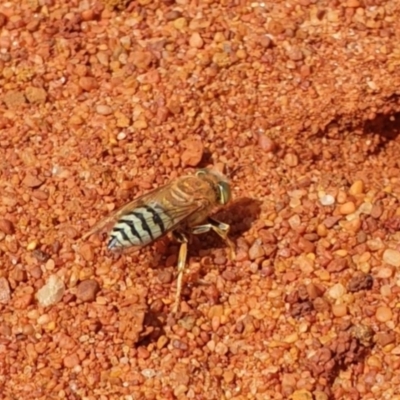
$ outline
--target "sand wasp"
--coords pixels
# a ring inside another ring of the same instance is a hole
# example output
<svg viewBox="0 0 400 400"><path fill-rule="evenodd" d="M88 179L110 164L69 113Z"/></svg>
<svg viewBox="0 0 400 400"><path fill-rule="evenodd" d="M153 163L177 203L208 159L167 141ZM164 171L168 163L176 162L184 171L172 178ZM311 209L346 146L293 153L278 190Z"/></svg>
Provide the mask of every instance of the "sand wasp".
<svg viewBox="0 0 400 400"><path fill-rule="evenodd" d="M229 255L232 260L235 256L234 244L228 237L230 226L210 217L211 213L219 207L227 204L231 198L230 186L226 178L215 171L208 169L200 169L193 175L183 176L175 179L165 185L135 199L98 223L87 233L83 237L83 239L102 231L113 222L113 226L109 234L108 249L113 250L137 250L166 235L170 232L180 245L177 266L178 270L177 281L177 289L173 313L177 312L179 308L182 286L182 281L186 263L189 239L188 234L200 234L213 230L229 245Z"/></svg>

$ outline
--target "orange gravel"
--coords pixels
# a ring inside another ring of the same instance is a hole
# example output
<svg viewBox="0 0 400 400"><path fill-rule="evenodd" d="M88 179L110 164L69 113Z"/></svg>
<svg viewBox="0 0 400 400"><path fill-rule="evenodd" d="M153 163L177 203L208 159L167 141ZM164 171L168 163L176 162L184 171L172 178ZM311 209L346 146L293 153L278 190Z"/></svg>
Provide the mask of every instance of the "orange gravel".
<svg viewBox="0 0 400 400"><path fill-rule="evenodd" d="M284 2L174 0L17 0L0 3L0 390L2 399L163 400L175 399L214 400L359 400L400 399L400 208L399 123L400 101L400 3L396 0L288 0ZM211 233L193 239L180 316L175 319L170 312L175 296L177 245L163 240L136 253L120 256L110 254L100 239L81 240L81 236L96 222L122 204L178 176L212 164L230 175L235 202L220 213L219 219L231 224L238 260L229 262L224 244Z"/></svg>

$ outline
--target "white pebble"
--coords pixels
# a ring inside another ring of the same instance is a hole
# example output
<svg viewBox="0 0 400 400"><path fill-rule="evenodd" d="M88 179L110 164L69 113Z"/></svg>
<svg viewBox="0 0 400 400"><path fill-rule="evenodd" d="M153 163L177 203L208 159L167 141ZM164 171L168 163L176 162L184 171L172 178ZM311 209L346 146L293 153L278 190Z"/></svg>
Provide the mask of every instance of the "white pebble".
<svg viewBox="0 0 400 400"><path fill-rule="evenodd" d="M119 134L118 132L117 139L118 140L124 140L126 137L126 133L124 132L120 132Z"/></svg>
<svg viewBox="0 0 400 400"><path fill-rule="evenodd" d="M345 293L346 295L346 289L342 284L338 283L339 284L336 284L329 289L329 294L331 298L336 300L341 298Z"/></svg>
<svg viewBox="0 0 400 400"><path fill-rule="evenodd" d="M325 206L329 206L335 204L335 199L332 195L328 194L324 195L320 198L320 203Z"/></svg>
<svg viewBox="0 0 400 400"><path fill-rule="evenodd" d="M155 375L156 377L156 373L154 369L143 369L141 372L141 373L144 377L149 379L154 377Z"/></svg>
<svg viewBox="0 0 400 400"><path fill-rule="evenodd" d="M63 281L56 275L51 275L44 286L37 292L36 297L41 306L47 307L56 303L61 300L64 294L65 290L65 286Z"/></svg>
<svg viewBox="0 0 400 400"><path fill-rule="evenodd" d="M301 224L301 220L299 216L300 215L294 214L296 215L291 216L288 221L289 224L292 229L297 229Z"/></svg>

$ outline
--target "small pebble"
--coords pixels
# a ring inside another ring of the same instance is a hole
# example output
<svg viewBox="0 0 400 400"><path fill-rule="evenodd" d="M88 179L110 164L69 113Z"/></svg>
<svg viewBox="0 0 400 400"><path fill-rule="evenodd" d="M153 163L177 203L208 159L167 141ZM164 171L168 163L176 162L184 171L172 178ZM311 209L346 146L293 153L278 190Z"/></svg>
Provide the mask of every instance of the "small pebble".
<svg viewBox="0 0 400 400"><path fill-rule="evenodd" d="M165 347L169 340L165 335L163 335L159 337L157 341L157 348L159 349L163 349L161 348Z"/></svg>
<svg viewBox="0 0 400 400"><path fill-rule="evenodd" d="M273 152L276 150L276 145L274 141L270 138L264 134L260 134L258 138L258 143L261 149L265 151L266 153Z"/></svg>
<svg viewBox="0 0 400 400"><path fill-rule="evenodd" d="M100 287L97 281L95 280L90 279L80 282L77 288L77 292L76 295L78 299L84 302L90 302L95 300L96 296L100 289Z"/></svg>
<svg viewBox="0 0 400 400"><path fill-rule="evenodd" d="M334 316L339 318L344 316L347 315L347 306L344 304L336 304L332 306L332 312Z"/></svg>
<svg viewBox="0 0 400 400"><path fill-rule="evenodd" d="M22 182L22 184L30 188L34 188L38 187L42 185L44 181L38 177L36 176L34 176L28 173L25 177Z"/></svg>
<svg viewBox="0 0 400 400"><path fill-rule="evenodd" d="M379 359L380 358L374 355L370 355L366 360L366 364L370 367L375 368L379 370L383 369L382 368L382 361Z"/></svg>
<svg viewBox="0 0 400 400"><path fill-rule="evenodd" d="M319 224L317 227L317 234L321 237L326 237L328 233L327 227L323 224Z"/></svg>
<svg viewBox="0 0 400 400"><path fill-rule="evenodd" d="M153 58L151 53L146 51L142 51L138 50L140 51L133 51L131 54L131 58L134 65L140 70L146 70L149 66L151 63Z"/></svg>
<svg viewBox="0 0 400 400"><path fill-rule="evenodd" d="M22 267L18 266L17 267L13 269L10 273L10 277L16 281L17 282L25 282L27 279L27 272Z"/></svg>
<svg viewBox="0 0 400 400"><path fill-rule="evenodd" d="M226 384L230 384L234 381L235 377L235 373L231 370L226 370L223 375L223 378Z"/></svg>
<svg viewBox="0 0 400 400"><path fill-rule="evenodd" d="M368 249L372 251L376 251L381 250L384 246L384 245L381 238L372 238L374 239L367 240L366 244L367 244ZM390 261L392 257L392 253L390 251L387 255L387 257ZM397 256L395 256L395 261L397 260Z"/></svg>
<svg viewBox="0 0 400 400"><path fill-rule="evenodd" d="M261 239L257 239L250 248L249 251L249 257L251 261L255 260L264 256L265 254L264 248L263 248Z"/></svg>
<svg viewBox="0 0 400 400"><path fill-rule="evenodd" d="M358 231L357 234L357 242L360 243L358 244L365 243L367 239L367 235L365 231Z"/></svg>
<svg viewBox="0 0 400 400"><path fill-rule="evenodd" d="M47 271L51 271L54 270L55 266L55 261L51 258L46 261L45 267Z"/></svg>
<svg viewBox="0 0 400 400"><path fill-rule="evenodd" d="M390 285L382 285L380 289L380 294L384 297L390 297L392 294L392 290Z"/></svg>
<svg viewBox="0 0 400 400"><path fill-rule="evenodd" d="M301 222L299 215L294 215L290 217L288 221L289 224L292 229L296 229L300 226Z"/></svg>
<svg viewBox="0 0 400 400"><path fill-rule="evenodd" d="M292 153L287 153L284 157L284 161L287 166L291 167L295 167L297 166L299 161L298 162L298 157L296 154Z"/></svg>
<svg viewBox="0 0 400 400"><path fill-rule="evenodd" d="M95 109L98 114L106 116L111 114L112 112L112 108L106 105L97 105Z"/></svg>
<svg viewBox="0 0 400 400"><path fill-rule="evenodd" d="M191 140L186 140L182 145L186 148L181 155L181 161L184 166L190 166L194 167L199 164L203 156L204 146L200 140L195 140L189 139Z"/></svg>
<svg viewBox="0 0 400 400"><path fill-rule="evenodd" d="M29 242L26 248L29 251L33 251L37 248L38 242L39 241L34 240L30 242Z"/></svg>
<svg viewBox="0 0 400 400"><path fill-rule="evenodd" d="M84 90L88 92L92 90L94 90L98 89L99 85L96 79L92 77L81 77L79 80L79 86Z"/></svg>
<svg viewBox="0 0 400 400"><path fill-rule="evenodd" d="M376 334L375 339L376 343L383 347L396 341L396 334L392 332L380 332Z"/></svg>
<svg viewBox="0 0 400 400"><path fill-rule="evenodd" d="M64 358L63 363L66 368L71 369L78 365L79 365L80 361L78 355L75 353L72 354L65 357Z"/></svg>
<svg viewBox="0 0 400 400"><path fill-rule="evenodd" d="M386 263L395 267L400 267L400 251L392 249L386 249L383 254L383 261Z"/></svg>
<svg viewBox="0 0 400 400"><path fill-rule="evenodd" d="M204 43L204 42L202 38L199 33L195 32L190 36L189 43L191 47L199 49L203 47Z"/></svg>
<svg viewBox="0 0 400 400"><path fill-rule="evenodd" d="M326 227L327 228L329 229L335 226L341 218L340 216L330 216L326 218L325 219L323 222Z"/></svg>
<svg viewBox="0 0 400 400"><path fill-rule="evenodd" d="M310 300L313 300L319 297L323 294L323 291L317 286L312 283L311 283L306 286L307 293Z"/></svg>
<svg viewBox="0 0 400 400"><path fill-rule="evenodd" d="M187 20L183 17L179 17L181 18L177 18L173 23L174 27L178 30L180 30L184 29L187 25Z"/></svg>
<svg viewBox="0 0 400 400"><path fill-rule="evenodd" d="M34 86L27 86L25 90L25 94L28 101L32 104L39 103L41 104L45 103L47 95L46 91L42 88L32 87Z"/></svg>
<svg viewBox="0 0 400 400"><path fill-rule="evenodd" d="M297 46L293 46L287 50L287 56L293 61L299 61L303 59L303 54L300 48L296 47Z"/></svg>
<svg viewBox="0 0 400 400"><path fill-rule="evenodd" d="M4 232L7 235L12 235L15 231L13 223L10 220L6 219L0 219L0 231Z"/></svg>
<svg viewBox="0 0 400 400"><path fill-rule="evenodd" d="M88 21L93 20L95 15L92 9L88 9L81 12L81 17L83 21Z"/></svg>
<svg viewBox="0 0 400 400"><path fill-rule="evenodd" d="M360 272L354 275L349 281L347 285L347 288L349 292L357 292L361 290L370 290L373 284L373 279L371 275Z"/></svg>
<svg viewBox="0 0 400 400"><path fill-rule="evenodd" d="M171 283L173 280L173 274L168 270L162 270L158 273L157 277L160 283L167 284Z"/></svg>
<svg viewBox="0 0 400 400"><path fill-rule="evenodd" d="M376 218L374 219L379 219L383 212L383 207L378 204L374 204L371 210L371 217Z"/></svg>
<svg viewBox="0 0 400 400"><path fill-rule="evenodd" d="M364 191L364 182L361 180L356 180L351 186L349 190L349 194L355 196L363 193Z"/></svg>
<svg viewBox="0 0 400 400"><path fill-rule="evenodd" d="M69 121L68 121L70 125L80 125L84 123L84 120L78 115L73 114L69 119Z"/></svg>
<svg viewBox="0 0 400 400"><path fill-rule="evenodd" d="M80 247L79 252L84 259L89 262L94 260L94 252L93 248L90 243L85 243Z"/></svg>
<svg viewBox="0 0 400 400"><path fill-rule="evenodd" d="M146 347L140 346L138 349L138 357L142 359L146 359L150 357L150 353Z"/></svg>
<svg viewBox="0 0 400 400"><path fill-rule="evenodd" d="M5 304L9 302L11 298L11 290L9 284L9 283L5 277L0 277L0 303Z"/></svg>
<svg viewBox="0 0 400 400"><path fill-rule="evenodd" d="M352 328L352 335L356 338L366 347L367 347L371 346L373 338L374 333L373 329L369 326L362 324L354 324Z"/></svg>
<svg viewBox="0 0 400 400"><path fill-rule="evenodd" d="M37 319L37 323L40 325L42 325L47 324L50 320L50 318L48 314L44 314L42 315Z"/></svg>
<svg viewBox="0 0 400 400"><path fill-rule="evenodd" d="M378 322L387 322L392 320L393 316L392 310L389 307L385 306L381 306L377 308L375 316Z"/></svg>
<svg viewBox="0 0 400 400"><path fill-rule="evenodd" d="M28 309L26 308L33 303L34 299L33 293L32 295L30 292L19 297L13 299L14 308L22 310Z"/></svg>
<svg viewBox="0 0 400 400"><path fill-rule="evenodd" d="M133 127L134 129L139 130L143 130L147 128L148 126L147 121L143 119L139 119L135 121L134 120Z"/></svg>
<svg viewBox="0 0 400 400"><path fill-rule="evenodd" d="M354 202L350 202L352 201L348 202L347 202L341 205L339 209L340 214L344 215L348 215L353 213L357 210L356 209Z"/></svg>
<svg viewBox="0 0 400 400"><path fill-rule="evenodd" d="M383 267L379 268L376 276L381 279L387 279L393 276L394 272L393 267Z"/></svg>

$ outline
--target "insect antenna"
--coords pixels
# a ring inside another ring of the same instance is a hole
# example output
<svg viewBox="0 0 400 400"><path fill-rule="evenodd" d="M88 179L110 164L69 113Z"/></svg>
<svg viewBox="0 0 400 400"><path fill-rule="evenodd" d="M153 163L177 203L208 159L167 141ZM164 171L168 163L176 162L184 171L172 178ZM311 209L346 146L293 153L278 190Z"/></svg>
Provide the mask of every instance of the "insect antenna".
<svg viewBox="0 0 400 400"><path fill-rule="evenodd" d="M237 173L248 167L252 169L253 172L255 172L255 168L254 163L247 163L240 165L232 169L227 165L226 166L226 176L231 180L233 180L237 175Z"/></svg>

